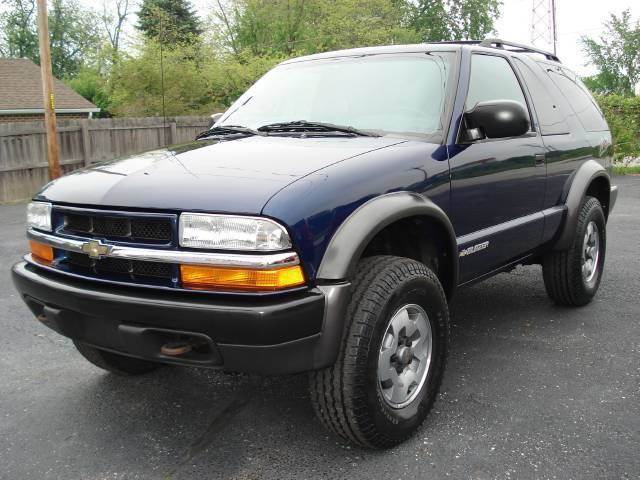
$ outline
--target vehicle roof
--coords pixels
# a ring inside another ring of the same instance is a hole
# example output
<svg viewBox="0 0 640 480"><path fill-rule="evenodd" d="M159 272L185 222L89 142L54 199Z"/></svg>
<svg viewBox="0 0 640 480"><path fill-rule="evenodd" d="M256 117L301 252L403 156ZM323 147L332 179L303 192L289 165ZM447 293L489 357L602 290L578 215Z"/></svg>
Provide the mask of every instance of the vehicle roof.
<svg viewBox="0 0 640 480"><path fill-rule="evenodd" d="M507 48L503 48L486 46L481 45L479 41L458 41L456 42L436 42L415 44L395 45L366 47L338 50L308 55L289 59L280 63L283 65L300 62L310 61L333 58L402 53L418 53L434 51L459 51L466 48L471 48L475 51L485 51L488 53L494 53L499 52L511 54L534 56L545 55L544 52L538 51L515 50ZM560 63L547 58L545 61L552 63Z"/></svg>

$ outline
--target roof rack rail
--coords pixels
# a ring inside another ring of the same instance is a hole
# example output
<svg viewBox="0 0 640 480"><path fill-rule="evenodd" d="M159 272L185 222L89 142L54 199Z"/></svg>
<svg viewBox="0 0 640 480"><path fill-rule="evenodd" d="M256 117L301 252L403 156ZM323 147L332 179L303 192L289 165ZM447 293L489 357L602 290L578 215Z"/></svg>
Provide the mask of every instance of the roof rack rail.
<svg viewBox="0 0 640 480"><path fill-rule="evenodd" d="M453 44L451 45L460 44L479 44L482 42L479 40L451 40L447 41L425 41L422 43L433 44Z"/></svg>
<svg viewBox="0 0 640 480"><path fill-rule="evenodd" d="M510 51L529 52L544 55L547 60L555 61L561 63L560 59L553 53L518 43L495 38L488 38L478 43L479 46L491 48L505 49L505 47L511 47L515 49Z"/></svg>

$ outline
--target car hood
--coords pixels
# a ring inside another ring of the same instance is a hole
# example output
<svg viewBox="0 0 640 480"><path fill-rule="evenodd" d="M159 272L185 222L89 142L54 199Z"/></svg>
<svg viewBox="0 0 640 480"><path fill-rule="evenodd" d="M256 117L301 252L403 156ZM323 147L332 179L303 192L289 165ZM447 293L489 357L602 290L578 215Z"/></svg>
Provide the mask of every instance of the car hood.
<svg viewBox="0 0 640 480"><path fill-rule="evenodd" d="M203 140L99 164L70 174L50 183L35 198L56 203L90 206L190 211L228 212L252 214L259 214L266 203L273 195L297 179L337 162L403 142L398 138L373 137L338 137L310 138L280 137L249 137L241 139L223 141L215 140Z"/></svg>

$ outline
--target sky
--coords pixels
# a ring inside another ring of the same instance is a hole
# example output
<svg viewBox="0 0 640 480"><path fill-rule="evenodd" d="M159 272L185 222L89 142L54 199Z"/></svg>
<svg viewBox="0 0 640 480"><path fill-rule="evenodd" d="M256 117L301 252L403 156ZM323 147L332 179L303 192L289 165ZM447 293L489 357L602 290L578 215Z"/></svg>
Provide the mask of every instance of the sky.
<svg viewBox="0 0 640 480"><path fill-rule="evenodd" d="M556 13L558 41L557 46L557 53L562 62L582 76L594 74L595 70L589 63L581 48L579 40L581 36L585 35L597 38L603 33L603 22L608 19L611 12L618 15L627 8L631 9L633 19L640 19L640 0L556 0ZM496 23L496 35L500 38L526 44L531 44L531 29L532 7L533 0L503 0L502 14ZM212 10L216 0L191 0L201 18L206 19ZM81 0L87 6L101 11L103 0ZM540 48L552 50L551 45L535 45ZM6 9L0 4L0 11ZM135 23L135 19L131 19L131 23ZM138 4L142 0L135 0ZM132 30L131 25L127 30ZM104 0L108 2L113 0Z"/></svg>
<svg viewBox="0 0 640 480"><path fill-rule="evenodd" d="M610 12L618 15L627 8L631 9L632 17L637 20L640 16L640 0L556 0L557 46L557 54L562 62L582 76L594 74L595 71L582 51L579 40L584 35L598 39L603 32L602 22L608 20ZM502 15L496 25L497 35L501 38L531 45L531 34L532 0L503 0L503 6ZM551 45L536 45L540 48L552 50Z"/></svg>
<svg viewBox="0 0 640 480"><path fill-rule="evenodd" d="M640 19L640 0L556 0L557 44L557 53L562 62L581 76L590 75L596 73L594 68L588 64L588 60L582 51L579 41L580 37L585 35L597 38L603 33L602 23L609 18L610 12L618 15L627 8L631 9L633 19ZM533 0L503 0L502 14L496 24L497 37L504 39L531 45L531 25ZM191 0L201 16L205 18L211 10L216 0ZM540 48L552 50L552 45L535 45Z"/></svg>

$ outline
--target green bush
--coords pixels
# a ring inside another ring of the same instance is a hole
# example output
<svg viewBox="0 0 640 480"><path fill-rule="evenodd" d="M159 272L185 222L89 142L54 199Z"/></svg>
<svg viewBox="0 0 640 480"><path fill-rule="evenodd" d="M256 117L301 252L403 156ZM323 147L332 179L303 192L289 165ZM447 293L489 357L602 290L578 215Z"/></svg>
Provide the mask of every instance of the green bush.
<svg viewBox="0 0 640 480"><path fill-rule="evenodd" d="M280 59L268 56L255 57L247 53L241 53L237 55L211 55L203 45L180 45L169 48L165 47L162 52L163 79L161 74L160 47L154 40L147 40L131 55L124 55L115 66L110 79L113 85L112 98L112 110L116 116L158 116L162 114L164 89L164 109L167 116L210 114L225 109L255 81L277 63Z"/></svg>
<svg viewBox="0 0 640 480"><path fill-rule="evenodd" d="M612 132L614 144L614 156L615 160L620 161L626 157L640 157L640 97L627 97L616 95L597 96L596 98L606 118Z"/></svg>
<svg viewBox="0 0 640 480"><path fill-rule="evenodd" d="M111 117L111 100L108 91L106 80L100 74L97 69L87 67L83 67L74 78L65 80L68 86L101 109L97 114L94 114L95 117Z"/></svg>

